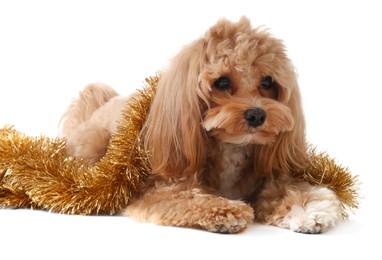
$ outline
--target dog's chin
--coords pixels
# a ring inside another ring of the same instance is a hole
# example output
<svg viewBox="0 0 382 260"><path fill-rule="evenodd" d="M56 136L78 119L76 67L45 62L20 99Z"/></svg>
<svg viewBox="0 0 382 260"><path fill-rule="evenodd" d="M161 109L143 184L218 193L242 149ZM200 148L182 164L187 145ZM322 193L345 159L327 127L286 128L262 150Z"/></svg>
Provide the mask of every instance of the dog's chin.
<svg viewBox="0 0 382 260"><path fill-rule="evenodd" d="M258 131L255 133L229 133L224 129L213 129L208 132L211 137L220 142L239 145L244 146L254 144L265 145L273 143L278 135L278 134L264 132L262 131Z"/></svg>

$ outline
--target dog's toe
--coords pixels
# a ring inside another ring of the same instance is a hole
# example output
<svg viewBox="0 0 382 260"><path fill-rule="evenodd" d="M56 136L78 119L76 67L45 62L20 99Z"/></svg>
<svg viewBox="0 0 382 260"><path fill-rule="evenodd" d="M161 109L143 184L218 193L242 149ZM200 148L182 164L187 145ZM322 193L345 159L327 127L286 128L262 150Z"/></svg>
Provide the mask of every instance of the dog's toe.
<svg viewBox="0 0 382 260"><path fill-rule="evenodd" d="M279 226L282 227L291 229L293 231L300 233L313 234L325 232L335 226L341 217L340 211L334 207L331 211L330 207L326 208L322 208L316 203L310 203L305 207L297 206L293 206L288 214L284 218Z"/></svg>
<svg viewBox="0 0 382 260"><path fill-rule="evenodd" d="M200 226L211 232L230 234L234 233L238 233L244 230L249 224L253 222L254 217L253 213L253 209L248 205L242 202L238 201L232 201L226 205L219 207L214 207L204 214L201 218L199 222Z"/></svg>

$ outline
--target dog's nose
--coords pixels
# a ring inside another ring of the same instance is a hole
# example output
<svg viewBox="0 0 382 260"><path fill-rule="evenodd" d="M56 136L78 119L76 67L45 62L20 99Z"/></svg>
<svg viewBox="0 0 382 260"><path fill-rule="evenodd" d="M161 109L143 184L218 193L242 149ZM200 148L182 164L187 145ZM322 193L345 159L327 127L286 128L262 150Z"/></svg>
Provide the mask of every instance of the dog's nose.
<svg viewBox="0 0 382 260"><path fill-rule="evenodd" d="M259 108L253 108L245 111L244 115L245 119L246 120L248 125L252 127L256 127L260 126L265 122L266 118L266 113L263 109Z"/></svg>

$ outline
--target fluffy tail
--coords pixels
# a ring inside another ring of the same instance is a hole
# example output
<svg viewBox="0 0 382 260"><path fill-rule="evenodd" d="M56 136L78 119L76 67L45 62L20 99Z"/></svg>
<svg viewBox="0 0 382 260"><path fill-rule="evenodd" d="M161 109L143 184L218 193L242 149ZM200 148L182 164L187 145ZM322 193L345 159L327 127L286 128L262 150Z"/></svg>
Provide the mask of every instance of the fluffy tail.
<svg viewBox="0 0 382 260"><path fill-rule="evenodd" d="M79 95L78 99L74 100L62 117L59 124L60 128L59 136L65 139L67 143L66 150L69 155L82 158L91 163L97 162L101 157L105 155L111 136L111 130L105 125L112 117L112 111L109 113L102 113L100 112L110 100L114 99L118 94L117 92L107 85L99 83L87 85Z"/></svg>
<svg viewBox="0 0 382 260"><path fill-rule="evenodd" d="M86 86L84 89L79 95L79 98L73 101L68 108L61 118L59 123L60 127L60 137L67 137L71 135L77 129L79 125L88 120L95 111L109 101L109 100L118 95L116 91L108 85L100 83L96 83Z"/></svg>

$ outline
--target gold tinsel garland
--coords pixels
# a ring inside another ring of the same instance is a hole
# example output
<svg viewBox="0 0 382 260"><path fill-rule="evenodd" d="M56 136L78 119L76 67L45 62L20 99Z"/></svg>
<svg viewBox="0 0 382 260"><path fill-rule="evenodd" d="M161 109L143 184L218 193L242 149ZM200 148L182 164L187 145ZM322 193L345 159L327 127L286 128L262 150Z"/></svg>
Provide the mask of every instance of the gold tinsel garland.
<svg viewBox="0 0 382 260"><path fill-rule="evenodd" d="M63 140L44 137L33 138L25 135L8 126L0 130L0 207L7 208L38 208L60 213L88 215L93 214L114 214L120 212L129 202L140 189L151 169L145 152L139 141L139 135L146 118L158 81L157 76L146 80L148 85L144 90L140 91L138 96L128 102L116 132L112 137L106 154L96 165L90 165L78 158L68 157L65 152L65 144ZM348 169L337 164L331 157L324 153L318 153L312 148L308 149L311 160L310 164L302 172L296 173L296 177L301 178L315 185L325 185L334 190L342 202L343 215L346 219L348 209L354 209L358 207L358 181L356 176L352 176Z"/></svg>
<svg viewBox="0 0 382 260"><path fill-rule="evenodd" d="M118 125L116 132L112 137L106 154L95 166L89 165L79 158L68 157L65 152L65 141L58 139L52 139L45 137L33 138L20 133L9 127L4 128L0 130L0 207L14 208L27 207L39 208L61 213L90 215L88 214L114 214L121 211L129 202L151 170L145 154L137 139L147 115L157 82L157 78L146 79L148 86L129 102L124 110L122 118Z"/></svg>

